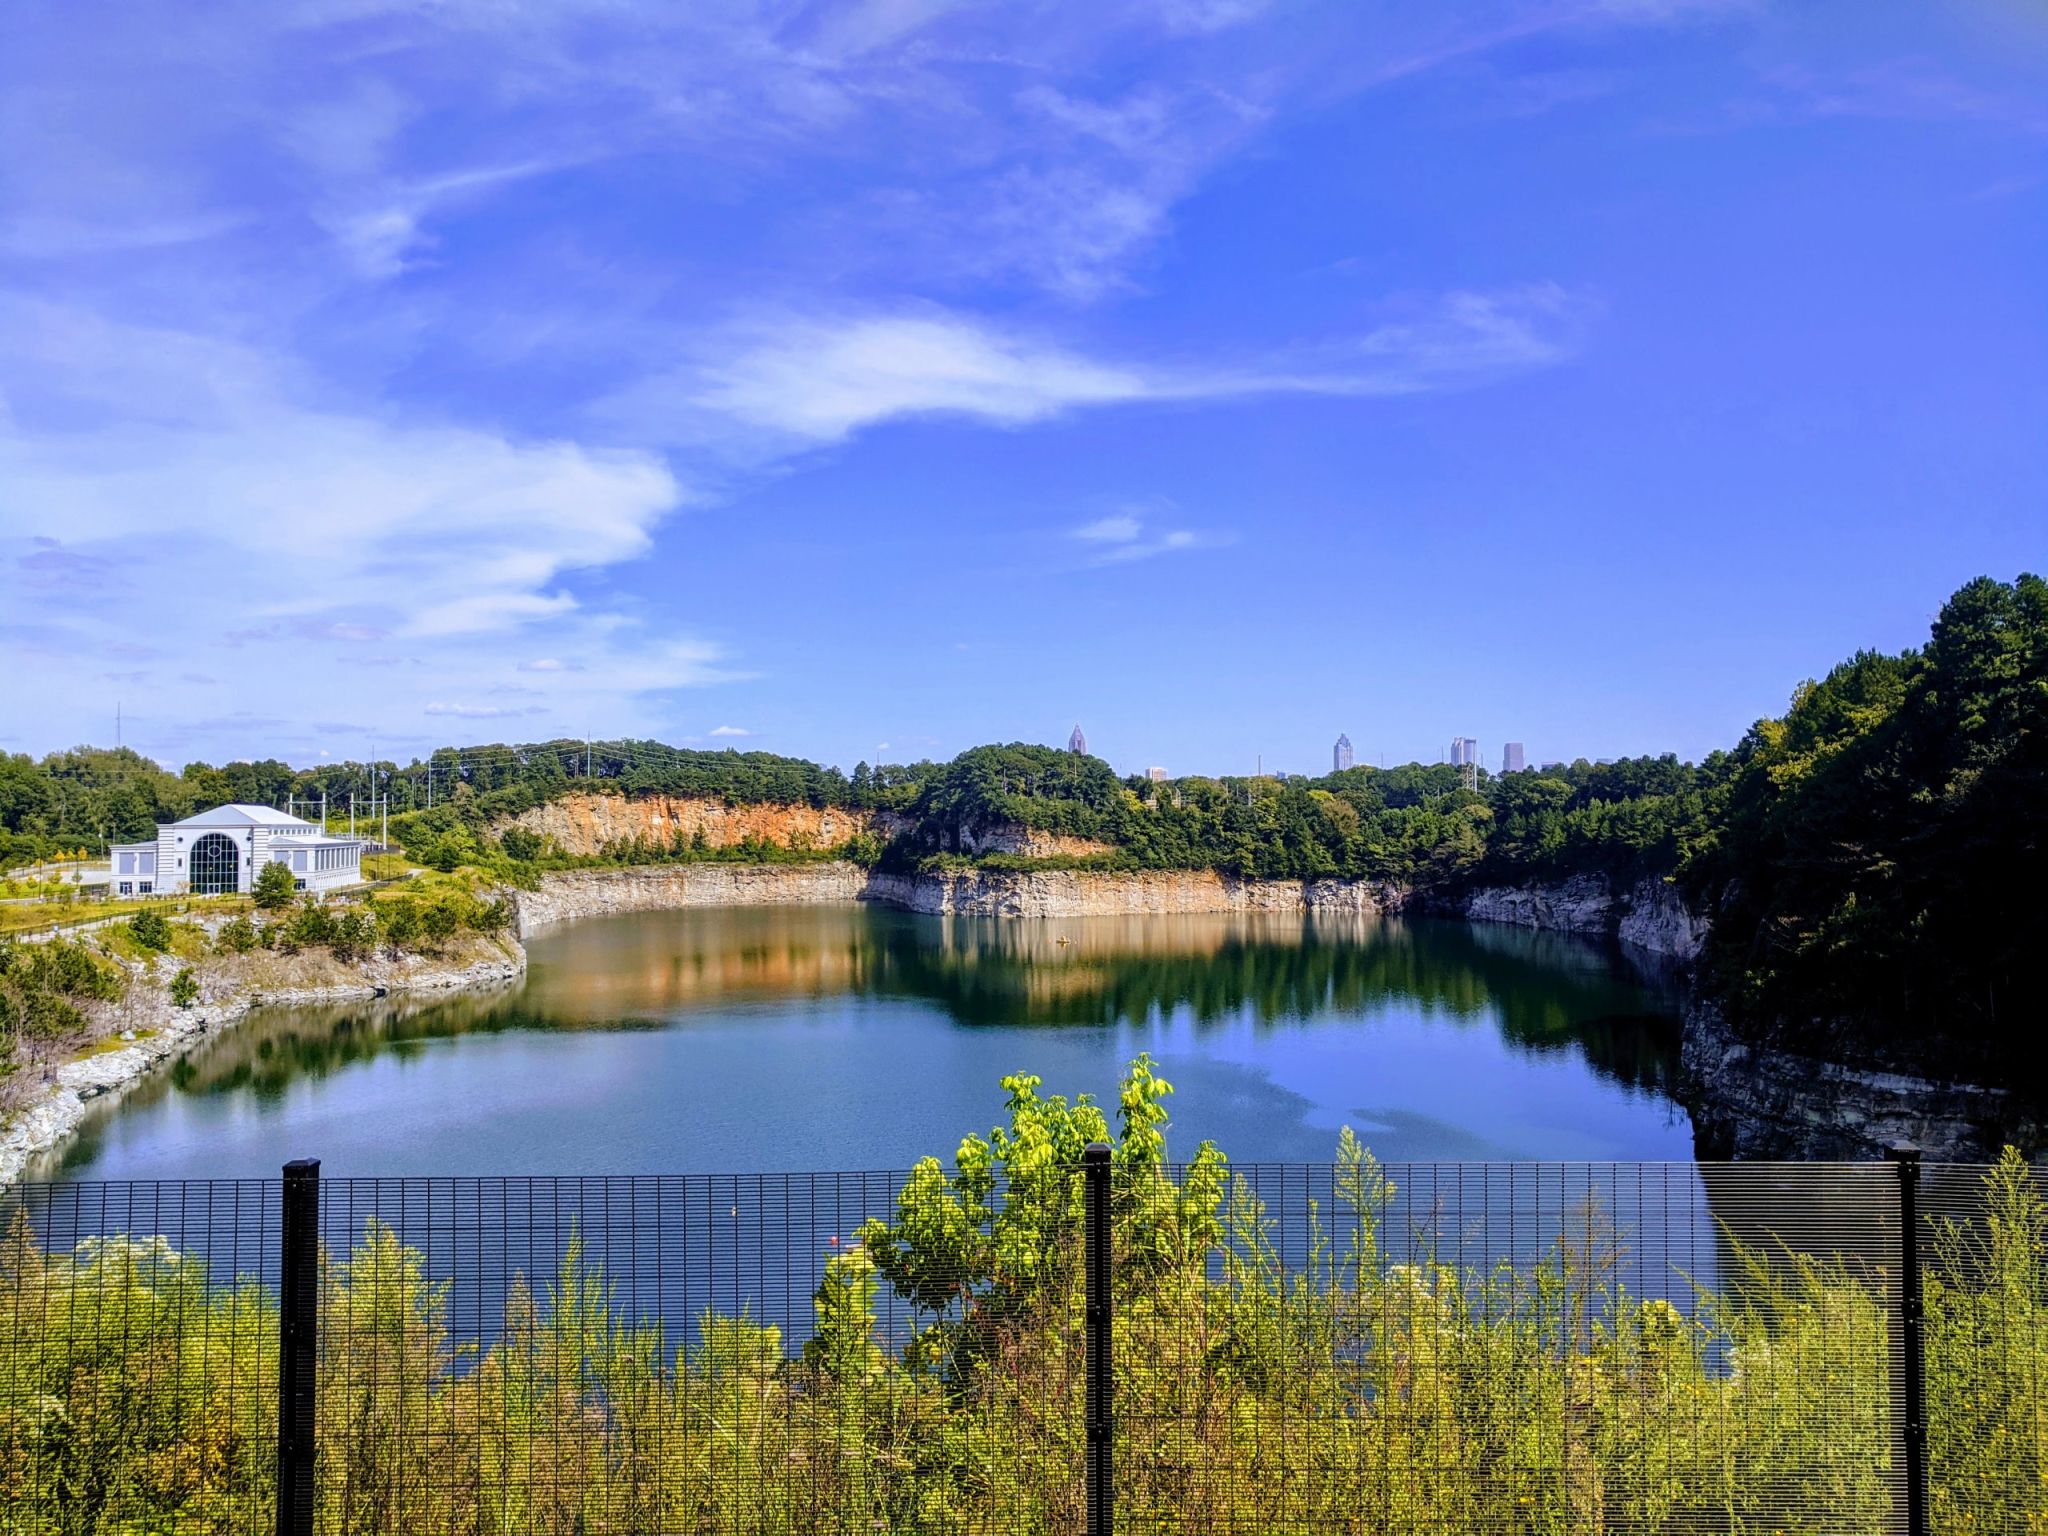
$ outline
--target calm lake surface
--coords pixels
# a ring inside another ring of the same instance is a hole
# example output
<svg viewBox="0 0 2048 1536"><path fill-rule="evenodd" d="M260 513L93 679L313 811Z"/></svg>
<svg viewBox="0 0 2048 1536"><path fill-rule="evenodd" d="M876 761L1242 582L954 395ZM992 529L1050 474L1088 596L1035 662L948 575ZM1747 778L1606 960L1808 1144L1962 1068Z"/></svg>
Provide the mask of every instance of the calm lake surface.
<svg viewBox="0 0 2048 1536"><path fill-rule="evenodd" d="M328 1175L706 1172L905 1167L927 1153L949 1160L962 1135L999 1119L1004 1074L1035 1072L1050 1093L1092 1093L1113 1108L1121 1065L1143 1051L1177 1087L1169 1147L1179 1156L1212 1137L1237 1161L1326 1161L1347 1122L1383 1159L1690 1159L1691 1125L1668 1091L1678 1048L1674 999L1608 950L1559 936L1451 922L1249 916L1012 920L936 918L850 905L636 914L568 923L533 936L526 982L494 995L259 1012L96 1115L42 1177L128 1179L273 1175L287 1157L319 1156Z"/></svg>

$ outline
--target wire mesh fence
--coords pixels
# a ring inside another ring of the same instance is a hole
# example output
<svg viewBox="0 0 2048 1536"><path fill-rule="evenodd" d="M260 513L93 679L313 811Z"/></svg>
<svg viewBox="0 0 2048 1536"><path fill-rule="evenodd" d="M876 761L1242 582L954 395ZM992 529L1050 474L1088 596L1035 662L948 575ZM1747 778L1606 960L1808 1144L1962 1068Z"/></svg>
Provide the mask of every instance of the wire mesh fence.
<svg viewBox="0 0 2048 1536"><path fill-rule="evenodd" d="M24 1186L0 1214L0 1529L10 1532L845 1533L1153 1533L2036 1532L2048 1527L2048 1220L2039 1174L2019 1162L1906 1170L1890 1164L1378 1164L1348 1141L1335 1166L1158 1164L1127 1144L1086 1168L1062 1150L952 1170L670 1178L348 1179ZM1926 1308L1914 1321L1908 1232Z"/></svg>

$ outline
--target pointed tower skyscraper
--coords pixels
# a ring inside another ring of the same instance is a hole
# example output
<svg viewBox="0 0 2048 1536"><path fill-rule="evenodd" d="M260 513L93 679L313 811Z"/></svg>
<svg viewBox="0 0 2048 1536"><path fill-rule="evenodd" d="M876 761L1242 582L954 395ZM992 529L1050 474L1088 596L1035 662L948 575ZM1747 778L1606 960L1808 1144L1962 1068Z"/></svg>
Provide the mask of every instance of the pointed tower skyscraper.
<svg viewBox="0 0 2048 1536"><path fill-rule="evenodd" d="M1088 746L1085 736L1077 722L1068 741L1068 750L1076 755L1088 755Z"/></svg>

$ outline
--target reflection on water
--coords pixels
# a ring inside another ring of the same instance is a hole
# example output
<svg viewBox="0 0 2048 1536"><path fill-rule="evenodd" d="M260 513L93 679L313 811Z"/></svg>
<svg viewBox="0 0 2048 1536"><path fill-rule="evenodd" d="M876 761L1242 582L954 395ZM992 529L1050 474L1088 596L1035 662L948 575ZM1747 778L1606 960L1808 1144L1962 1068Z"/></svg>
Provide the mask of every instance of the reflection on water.
<svg viewBox="0 0 2048 1536"><path fill-rule="evenodd" d="M1670 996L1600 948L1557 935L1451 923L1261 916L995 920L920 917L872 907L739 909L629 915L565 925L534 937L527 982L507 993L258 1014L97 1116L62 1161L65 1177L268 1173L289 1155L321 1155L335 1172L603 1171L900 1166L994 1120L1004 1073L1036 1071L1053 1091L1091 1091L1110 1101L1121 1062L1150 1049L1176 1084L1175 1144L1210 1135L1238 1158L1327 1158L1338 1125L1351 1122L1386 1156L1689 1157L1690 1131L1668 1094L1678 1044Z"/></svg>

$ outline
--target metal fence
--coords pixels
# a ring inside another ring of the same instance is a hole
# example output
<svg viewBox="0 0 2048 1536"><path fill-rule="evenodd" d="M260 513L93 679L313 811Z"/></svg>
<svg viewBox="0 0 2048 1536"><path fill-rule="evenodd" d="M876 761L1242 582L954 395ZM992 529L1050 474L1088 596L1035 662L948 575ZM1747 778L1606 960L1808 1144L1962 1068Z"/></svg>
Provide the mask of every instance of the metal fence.
<svg viewBox="0 0 2048 1536"><path fill-rule="evenodd" d="M2048 1212L2038 1174L2022 1164L1378 1164L1348 1144L1337 1165L1157 1166L1130 1148L913 1172L656 1178L334 1179L296 1163L282 1180L25 1186L10 1197L0 1238L0 1530L24 1533L992 1533L1146 1533L2039 1532L2048 1526Z"/></svg>

